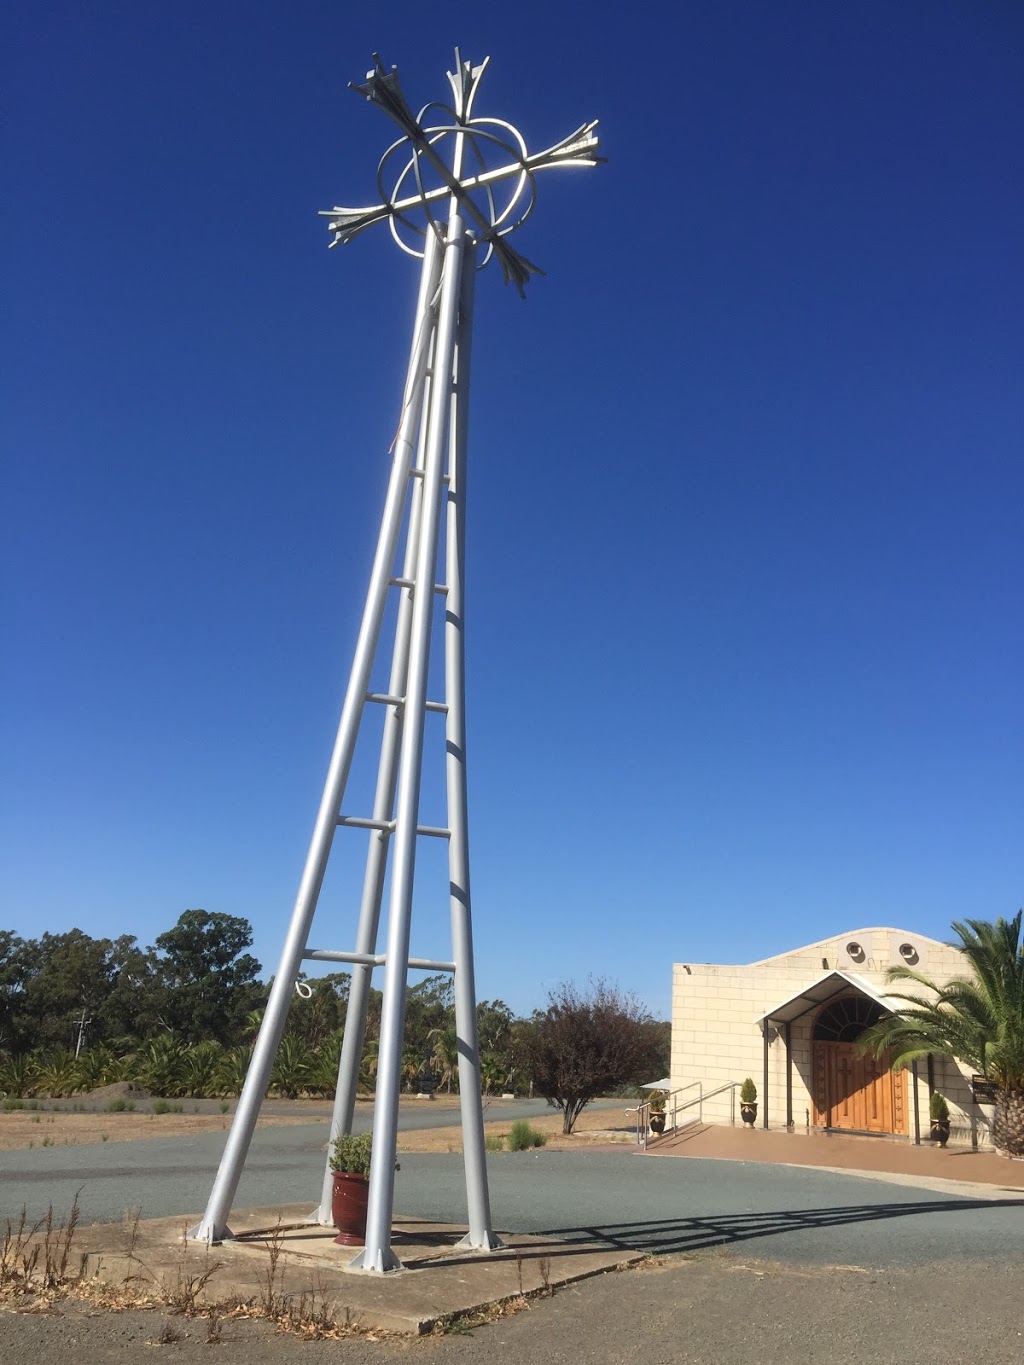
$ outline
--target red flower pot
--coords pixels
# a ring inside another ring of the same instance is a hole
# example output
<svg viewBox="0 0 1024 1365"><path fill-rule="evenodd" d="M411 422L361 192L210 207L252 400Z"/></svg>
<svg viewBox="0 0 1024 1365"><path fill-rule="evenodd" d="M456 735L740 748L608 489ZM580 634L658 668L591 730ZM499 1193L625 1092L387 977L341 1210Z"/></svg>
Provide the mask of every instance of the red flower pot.
<svg viewBox="0 0 1024 1365"><path fill-rule="evenodd" d="M343 1246L361 1246L365 1244L369 1182L366 1176L336 1170L333 1174L332 1203L332 1220L338 1231L335 1244Z"/></svg>

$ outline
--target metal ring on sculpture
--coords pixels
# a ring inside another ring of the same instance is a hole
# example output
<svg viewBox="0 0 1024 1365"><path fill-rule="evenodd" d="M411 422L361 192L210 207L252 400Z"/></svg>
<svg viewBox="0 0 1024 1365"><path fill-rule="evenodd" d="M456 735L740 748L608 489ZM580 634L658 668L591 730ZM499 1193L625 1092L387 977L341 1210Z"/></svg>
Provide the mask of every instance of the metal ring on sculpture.
<svg viewBox="0 0 1024 1365"><path fill-rule="evenodd" d="M479 264L481 269L492 258L494 238L508 235L524 223L532 211L536 200L536 181L532 170L525 164L528 154L524 138L514 126L501 119L487 117L461 124L449 107L435 103L424 108L420 118L431 108L439 108L452 117L453 123L423 127L423 131L431 148L452 135L464 135L483 174L488 166L478 143L482 140L501 150L520 168L513 189L499 214L490 184L476 185L465 191L467 195L478 192L486 198L490 228L482 237L488 246ZM398 223L420 238L425 237L428 227L439 233L442 225L431 207L420 166L423 149L412 144L412 153L395 180L389 193L385 183L385 168L398 149L410 146L410 137L403 137L388 147L378 163L377 183L381 201L389 207L388 223L393 240L406 254L422 259L423 251L402 238L398 230ZM425 215L428 224L422 227L395 207L401 196L402 188L411 175L415 178L419 207ZM514 141L501 137L484 124L506 130ZM509 221L525 197L525 205L513 221Z"/></svg>

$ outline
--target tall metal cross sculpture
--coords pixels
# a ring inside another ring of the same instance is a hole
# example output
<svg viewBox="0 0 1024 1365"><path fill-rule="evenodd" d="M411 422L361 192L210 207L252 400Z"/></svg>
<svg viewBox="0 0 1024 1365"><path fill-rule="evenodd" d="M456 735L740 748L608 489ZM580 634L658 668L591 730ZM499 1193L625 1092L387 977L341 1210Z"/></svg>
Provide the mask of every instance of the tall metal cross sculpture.
<svg viewBox="0 0 1024 1365"><path fill-rule="evenodd" d="M387 72L376 55L365 84L352 87L396 121L402 135L381 157L377 177L381 203L369 208L325 210L336 247L378 222L387 222L398 246L423 260L400 422L373 568L332 758L290 925L245 1082L204 1216L189 1236L210 1243L231 1236L227 1221L304 960L351 963L352 977L330 1138L351 1132L373 966L385 967L365 1249L352 1265L380 1273L401 1267L390 1246L405 1004L408 969L453 973L469 1230L462 1245L485 1250L500 1245L492 1229L485 1161L470 906L464 704L464 582L465 490L470 349L475 271L494 256L520 293L536 268L505 240L533 209L536 171L560 165L592 166L600 162L593 121L542 153L529 154L520 132L502 119L473 117L473 103L488 60L475 67L456 52L452 105L431 102L415 115L405 100L395 67ZM370 831L355 950L308 950L309 935L336 829L340 826ZM416 842L425 836L448 840L452 950L450 962L409 958ZM369 817L341 813L361 720L368 705L385 708L374 807ZM447 827L418 823L425 717L428 710L445 715ZM400 594L387 693L368 690L391 590ZM427 691L434 600L444 598L444 701L429 701ZM328 1163L314 1223L331 1223L331 1171ZM386 950L378 952L378 934L389 856L391 860ZM443 501L445 514L443 579L436 578ZM398 542L408 506L407 530L399 563ZM488 153L498 153L500 164L488 169ZM495 187L508 191L498 204ZM388 168L397 171L388 190Z"/></svg>

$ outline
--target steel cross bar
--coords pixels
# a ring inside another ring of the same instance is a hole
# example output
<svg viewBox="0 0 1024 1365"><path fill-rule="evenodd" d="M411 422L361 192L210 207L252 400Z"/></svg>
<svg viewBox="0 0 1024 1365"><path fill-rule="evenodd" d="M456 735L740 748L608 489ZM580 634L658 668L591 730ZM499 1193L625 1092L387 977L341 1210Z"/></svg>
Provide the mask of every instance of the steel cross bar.
<svg viewBox="0 0 1024 1365"><path fill-rule="evenodd" d="M539 170L568 165L595 166L605 160L595 154L600 142L591 132L598 125L596 120L581 126L561 142L542 152L532 154L514 163L484 171L460 180L461 189L466 193L495 184L525 172L532 174ZM452 192L446 184L410 197L373 206L354 208L339 206L317 213L331 220L328 227L337 234L330 247L346 244L365 229L393 214L409 213L424 204L432 204L443 200Z"/></svg>

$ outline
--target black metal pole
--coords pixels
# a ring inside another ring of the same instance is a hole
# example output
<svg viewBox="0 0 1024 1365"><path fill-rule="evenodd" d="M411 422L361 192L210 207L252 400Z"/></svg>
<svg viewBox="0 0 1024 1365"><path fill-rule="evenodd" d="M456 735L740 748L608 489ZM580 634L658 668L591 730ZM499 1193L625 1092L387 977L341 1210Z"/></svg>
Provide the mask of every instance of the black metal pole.
<svg viewBox="0 0 1024 1365"><path fill-rule="evenodd" d="M911 1067L913 1083L913 1101L914 1117L915 1145L921 1145L920 1122L918 1087L918 1071L916 1060L911 1063Z"/></svg>

